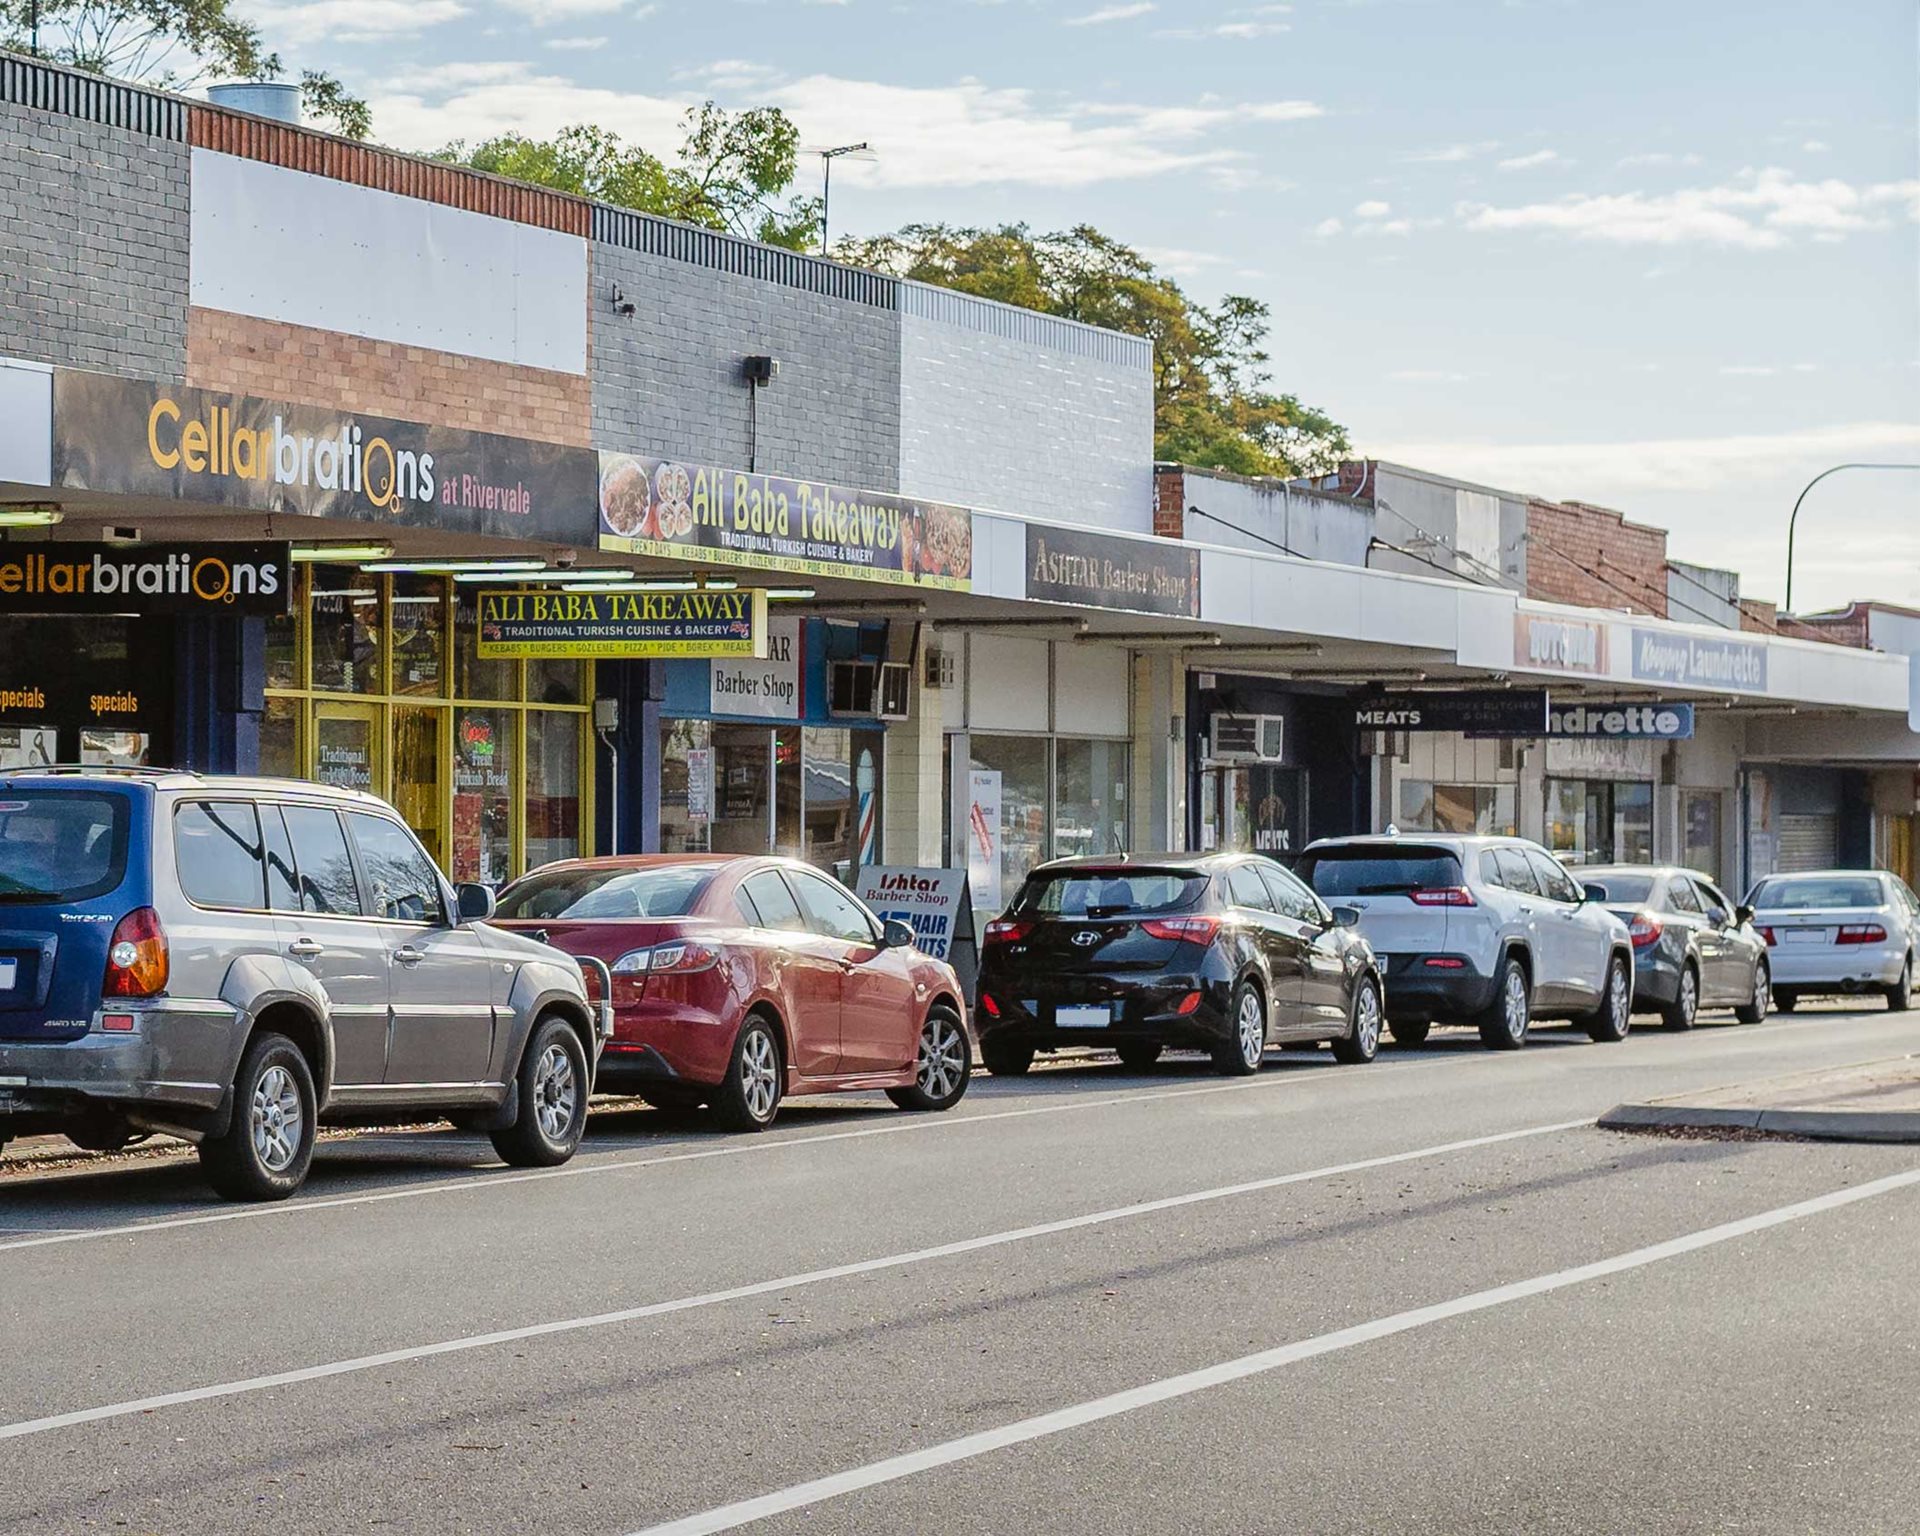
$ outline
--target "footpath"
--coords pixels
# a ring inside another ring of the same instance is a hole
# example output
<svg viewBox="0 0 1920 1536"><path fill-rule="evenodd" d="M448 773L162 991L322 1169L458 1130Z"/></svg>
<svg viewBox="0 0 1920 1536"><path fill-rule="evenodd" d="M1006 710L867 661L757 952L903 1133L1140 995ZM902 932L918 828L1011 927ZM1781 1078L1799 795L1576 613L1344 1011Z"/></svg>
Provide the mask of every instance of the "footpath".
<svg viewBox="0 0 1920 1536"><path fill-rule="evenodd" d="M1598 1120L1601 1128L1628 1131L1731 1131L1802 1139L1920 1143L1920 1055L1908 1055L1736 1084L1639 1103L1621 1104Z"/></svg>

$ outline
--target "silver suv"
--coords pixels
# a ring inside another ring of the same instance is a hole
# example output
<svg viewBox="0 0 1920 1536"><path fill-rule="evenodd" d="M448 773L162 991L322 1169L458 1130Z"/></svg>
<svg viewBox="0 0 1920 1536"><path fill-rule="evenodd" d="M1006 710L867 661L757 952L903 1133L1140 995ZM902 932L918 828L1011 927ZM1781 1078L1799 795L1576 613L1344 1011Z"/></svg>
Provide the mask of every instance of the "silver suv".
<svg viewBox="0 0 1920 1536"><path fill-rule="evenodd" d="M501 1157L520 1166L564 1163L577 1148L608 1015L591 1001L578 961L544 944L488 926L494 900L484 886L451 888L397 813L373 796L299 781L89 768L0 773L0 1146L11 1136L61 1132L86 1149L113 1150L146 1131L169 1131L195 1140L208 1181L228 1198L282 1199L305 1179L319 1120L446 1118L489 1133Z"/></svg>
<svg viewBox="0 0 1920 1536"><path fill-rule="evenodd" d="M1596 1040L1622 1040L1628 1031L1634 979L1632 946L1626 925L1588 894L1546 850L1521 838L1393 834L1318 841L1306 849L1297 871L1329 905L1353 907L1384 971L1388 1028L1401 1043L1422 1043L1434 1022L1475 1024L1490 1049L1518 1049L1534 1017L1572 1018Z"/></svg>

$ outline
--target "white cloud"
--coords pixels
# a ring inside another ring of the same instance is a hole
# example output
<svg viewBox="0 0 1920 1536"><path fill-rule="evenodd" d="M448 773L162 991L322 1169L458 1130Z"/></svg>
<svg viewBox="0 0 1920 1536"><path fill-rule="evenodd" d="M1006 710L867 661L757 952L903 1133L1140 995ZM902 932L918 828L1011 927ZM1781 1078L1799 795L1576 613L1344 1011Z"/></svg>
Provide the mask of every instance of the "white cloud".
<svg viewBox="0 0 1920 1536"><path fill-rule="evenodd" d="M764 66L724 59L671 78L687 88L656 95L586 86L527 64L435 65L376 83L368 96L384 135L398 145L430 146L513 131L545 136L570 123L593 122L660 149L678 143L681 113L710 93L751 92L755 102L783 107L795 121L805 145L871 140L879 158L873 163L843 167L849 180L882 187L950 187L1005 184L1071 188L1247 164L1247 154L1208 139L1251 121L1293 121L1320 115L1322 108L1305 101L1242 103L1216 99L1197 105L1042 103L1031 90L995 88L971 78L947 86L915 87L820 74L785 81Z"/></svg>
<svg viewBox="0 0 1920 1536"><path fill-rule="evenodd" d="M1413 153L1402 157L1406 163L1460 163L1474 160L1499 148L1499 141L1484 141L1477 143L1456 143Z"/></svg>
<svg viewBox="0 0 1920 1536"><path fill-rule="evenodd" d="M1780 248L1798 233L1827 240L1886 226L1889 207L1920 205L1920 181L1856 186L1837 179L1802 181L1786 170L1744 171L1727 184L1665 193L1571 194L1555 201L1503 208L1462 202L1455 211L1469 229L1484 231L1539 231L1616 244L1671 245L1701 243L1756 250Z"/></svg>
<svg viewBox="0 0 1920 1536"><path fill-rule="evenodd" d="M1386 201L1365 201L1355 206L1353 211L1355 216L1364 219L1385 218L1391 211L1391 206Z"/></svg>
<svg viewBox="0 0 1920 1536"><path fill-rule="evenodd" d="M1139 0L1139 3L1128 3L1107 6L1079 16L1064 19L1061 24L1074 27L1100 25L1136 18L1154 11L1156 6L1148 0Z"/></svg>
<svg viewBox="0 0 1920 1536"><path fill-rule="evenodd" d="M548 39L543 45L548 49L558 51L594 51L605 47L610 40L604 36L574 37Z"/></svg>
<svg viewBox="0 0 1920 1536"><path fill-rule="evenodd" d="M1565 163L1557 151L1550 149L1543 149L1534 152L1497 161L1497 169L1504 171L1515 171L1538 168L1554 164Z"/></svg>
<svg viewBox="0 0 1920 1536"><path fill-rule="evenodd" d="M1663 151L1650 152L1631 154L1621 157L1616 163L1619 168L1631 168L1645 166L1679 165L1688 167L1699 166L1703 158L1696 152L1679 153Z"/></svg>
<svg viewBox="0 0 1920 1536"><path fill-rule="evenodd" d="M244 8L247 18L261 25L275 40L298 44L322 40L359 41L417 33L468 14L468 8L458 0L304 0L255 0Z"/></svg>
<svg viewBox="0 0 1920 1536"><path fill-rule="evenodd" d="M1830 150L1831 146L1827 142L1816 139L1811 139L1803 143L1802 150L1808 153L1824 153Z"/></svg>
<svg viewBox="0 0 1920 1536"><path fill-rule="evenodd" d="M1327 217L1313 227L1312 234L1317 238L1324 239L1339 235L1343 231L1344 227L1342 220L1337 217Z"/></svg>
<svg viewBox="0 0 1920 1536"><path fill-rule="evenodd" d="M509 8L526 16L536 25L546 25L579 17L610 14L626 8L628 0L502 0ZM632 12L635 17L645 17L656 8L650 4Z"/></svg>

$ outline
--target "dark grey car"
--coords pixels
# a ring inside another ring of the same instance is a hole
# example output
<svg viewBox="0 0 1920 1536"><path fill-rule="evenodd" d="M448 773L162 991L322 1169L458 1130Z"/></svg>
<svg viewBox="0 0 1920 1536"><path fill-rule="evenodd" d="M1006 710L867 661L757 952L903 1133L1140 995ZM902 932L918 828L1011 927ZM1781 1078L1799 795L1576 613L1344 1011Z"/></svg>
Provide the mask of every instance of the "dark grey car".
<svg viewBox="0 0 1920 1536"><path fill-rule="evenodd" d="M108 1151L147 1131L170 1131L196 1141L209 1182L231 1198L282 1198L305 1178L319 1120L423 1121L446 1117L491 1135L502 1158L517 1164L554 1164L570 1158L582 1134L594 1067L608 1029L607 986L591 1002L578 961L545 944L488 925L493 897L483 886L451 887L396 812L374 796L301 781L93 768L0 773L0 1136L63 1133L84 1147Z"/></svg>
<svg viewBox="0 0 1920 1536"><path fill-rule="evenodd" d="M1689 1030L1700 1008L1731 1007L1743 1023L1764 1020L1770 1005L1770 972L1767 945L1751 923L1751 909L1736 906L1716 885L1697 873L1673 866L1606 866L1581 870L1586 888L1626 923L1635 949L1635 1011L1658 1011L1668 1029Z"/></svg>

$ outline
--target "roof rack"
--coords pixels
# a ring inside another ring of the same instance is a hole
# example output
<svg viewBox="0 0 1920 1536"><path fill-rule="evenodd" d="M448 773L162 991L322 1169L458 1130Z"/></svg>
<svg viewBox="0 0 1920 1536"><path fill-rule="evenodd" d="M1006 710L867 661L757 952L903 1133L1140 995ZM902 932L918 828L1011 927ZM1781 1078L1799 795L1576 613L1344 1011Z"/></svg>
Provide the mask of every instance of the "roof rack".
<svg viewBox="0 0 1920 1536"><path fill-rule="evenodd" d="M140 778L151 778L177 776L200 778L201 774L197 770L151 766L66 763L29 765L0 769L0 775L65 776L80 776L113 775Z"/></svg>

